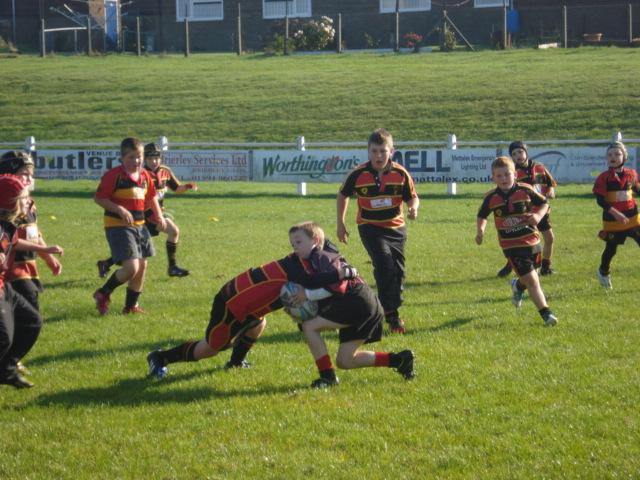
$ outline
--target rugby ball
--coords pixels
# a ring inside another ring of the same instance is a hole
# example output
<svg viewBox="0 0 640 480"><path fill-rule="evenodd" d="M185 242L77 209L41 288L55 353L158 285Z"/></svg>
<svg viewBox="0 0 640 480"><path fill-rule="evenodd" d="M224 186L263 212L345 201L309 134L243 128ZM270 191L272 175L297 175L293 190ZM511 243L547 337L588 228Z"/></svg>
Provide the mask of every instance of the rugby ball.
<svg viewBox="0 0 640 480"><path fill-rule="evenodd" d="M318 311L318 303L315 301L307 300L300 305L292 305L291 298L301 290L304 288L302 286L293 282L287 282L282 286L280 293L280 298L283 304L285 312L290 315L295 322L302 322L315 317Z"/></svg>

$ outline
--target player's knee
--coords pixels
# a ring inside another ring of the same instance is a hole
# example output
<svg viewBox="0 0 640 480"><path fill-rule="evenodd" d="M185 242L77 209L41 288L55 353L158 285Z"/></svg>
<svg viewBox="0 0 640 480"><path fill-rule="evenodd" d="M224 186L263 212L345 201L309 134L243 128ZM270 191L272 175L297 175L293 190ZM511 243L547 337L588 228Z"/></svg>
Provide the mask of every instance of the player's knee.
<svg viewBox="0 0 640 480"><path fill-rule="evenodd" d="M266 319L263 319L261 322L254 327L250 329L246 332L247 336L252 337L250 338L257 339L261 335L266 327Z"/></svg>
<svg viewBox="0 0 640 480"><path fill-rule="evenodd" d="M339 352L336 357L336 364L338 368L343 369L349 369L354 368L355 364L354 360L354 356L350 354Z"/></svg>
<svg viewBox="0 0 640 480"><path fill-rule="evenodd" d="M137 262L133 261L125 261L122 265L119 276L121 281L126 281L132 278L137 274L139 266Z"/></svg>

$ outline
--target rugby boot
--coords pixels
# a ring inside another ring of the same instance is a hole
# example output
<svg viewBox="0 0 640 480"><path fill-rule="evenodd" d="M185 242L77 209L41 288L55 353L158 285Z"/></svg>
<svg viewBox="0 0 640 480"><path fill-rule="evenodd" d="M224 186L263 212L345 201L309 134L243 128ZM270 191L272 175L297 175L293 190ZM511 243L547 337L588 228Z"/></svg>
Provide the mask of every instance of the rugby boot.
<svg viewBox="0 0 640 480"><path fill-rule="evenodd" d="M502 269L498 271L497 276L497 277L501 277L500 278L508 276L512 271L512 267L508 262Z"/></svg>
<svg viewBox="0 0 640 480"><path fill-rule="evenodd" d="M168 373L168 368L165 362L160 353L161 352L157 350L151 352L147 355L148 371L148 377L152 377L158 380L165 378Z"/></svg>
<svg viewBox="0 0 640 480"><path fill-rule="evenodd" d="M176 265L175 265L168 267L168 275L174 277L184 277L189 275L189 271L180 267Z"/></svg>
<svg viewBox="0 0 640 480"><path fill-rule="evenodd" d="M401 363L396 369L405 379L409 380L415 378L414 364L415 354L410 350L405 350L396 354L399 359Z"/></svg>
<svg viewBox="0 0 640 480"><path fill-rule="evenodd" d="M93 297L95 301L97 309L100 315L105 315L108 313L110 300L110 295L102 293L99 289L94 292Z"/></svg>
<svg viewBox="0 0 640 480"><path fill-rule="evenodd" d="M99 260L96 265L97 265L99 276L101 278L105 278L110 270L110 266L109 262L103 260Z"/></svg>

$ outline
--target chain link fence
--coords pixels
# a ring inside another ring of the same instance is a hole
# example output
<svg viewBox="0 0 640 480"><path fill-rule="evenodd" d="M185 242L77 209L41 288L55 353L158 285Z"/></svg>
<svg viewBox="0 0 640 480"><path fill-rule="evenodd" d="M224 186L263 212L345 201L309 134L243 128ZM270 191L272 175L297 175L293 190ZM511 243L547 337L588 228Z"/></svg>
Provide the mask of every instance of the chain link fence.
<svg viewBox="0 0 640 480"><path fill-rule="evenodd" d="M315 50L320 51L413 48L417 46L424 49L442 47L465 48L463 37L476 48L504 48L505 24L508 31L507 46L528 47L554 42L563 47L566 34L567 46L594 45L640 45L640 2L626 3L613 1L602 5L528 7L505 11L501 8L450 8L447 13L450 20L445 26L442 8L435 6L429 11L379 13L379 9L366 10L346 3L342 12L326 12L317 15L289 18L288 38L285 34L286 27L284 18L265 18L260 3L244 6L239 13L237 4L226 3L221 20L189 21L187 38L183 15L179 17L174 8L166 8L163 15L148 15L145 11L130 9L122 12L117 36L106 32L104 26L94 20L92 31L92 49L98 52L110 51L152 53L182 53L188 44L190 52L237 52L240 39L243 52L282 52L287 37L288 52ZM10 42L15 34L20 51L39 51L41 42L41 28L37 16L17 16L15 30L12 18L5 15L0 17L0 35ZM47 52L69 53L86 51L87 43L86 32L58 31L46 33ZM300 33L312 23L323 23L328 17L334 31L332 41L322 44L301 38ZM45 11L46 28L77 26L53 12ZM322 5L314 5L316 13Z"/></svg>

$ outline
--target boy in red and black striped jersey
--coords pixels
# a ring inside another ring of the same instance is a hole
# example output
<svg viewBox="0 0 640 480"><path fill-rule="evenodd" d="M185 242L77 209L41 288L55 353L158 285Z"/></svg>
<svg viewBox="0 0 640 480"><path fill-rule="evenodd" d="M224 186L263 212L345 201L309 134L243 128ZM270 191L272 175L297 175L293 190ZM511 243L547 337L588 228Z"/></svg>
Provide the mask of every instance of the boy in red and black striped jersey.
<svg viewBox="0 0 640 480"><path fill-rule="evenodd" d="M323 388L339 384L321 332L325 330L338 330L340 344L336 357L337 367L344 369L349 369L369 367L382 367L395 368L405 379L412 379L415 375L414 368L414 353L409 349L397 353L368 351L359 350L362 345L379 341L382 335L382 326L384 319L384 312L379 300L361 277L354 274L353 278L329 285L319 289L304 289L292 297L292 304L300 304L309 299L318 301L318 313L316 317L302 322L301 327L319 372L320 377L311 384L312 388ZM347 263L338 252L328 252L320 247L325 243L324 231L314 222L305 222L293 226L289 231L291 244L297 257L302 260L308 270L315 272L328 272L338 270Z"/></svg>
<svg viewBox="0 0 640 480"><path fill-rule="evenodd" d="M93 294L97 310L102 315L107 314L110 301L110 294L122 284L127 283L127 291L123 313L143 313L137 301L143 289L147 261L146 258L152 256L154 252L149 232L145 225L145 210L150 207L161 229L165 228L165 221L156 196L156 191L151 175L142 168L143 156L143 144L138 138L125 138L121 144L121 166L113 168L103 175L95 195L95 202L104 209L104 223L106 236L114 262L122 266Z"/></svg>
<svg viewBox="0 0 640 480"><path fill-rule="evenodd" d="M18 368L20 361L33 347L39 335L42 325L41 317L38 311L32 304L13 288L7 280L7 273L12 270L16 253L22 251L30 251L49 254L62 254L62 249L57 246L49 246L19 238L17 224L17 219L27 214L30 199L27 181L21 176L2 174L0 178L0 384L10 385L16 388L28 388L34 385L23 377Z"/></svg>
<svg viewBox="0 0 640 480"><path fill-rule="evenodd" d="M38 268L36 260L38 256L47 264L54 276L59 276L63 268L60 262L53 254L31 251L16 251L12 267L7 273L7 279L15 291L24 297L36 310L40 311L39 298L44 289L39 277ZM35 165L31 154L21 150L7 151L0 159L0 174L10 174L20 176L27 182L30 193L34 188L34 173ZM26 213L15 219L18 238L42 245L47 246L38 227L35 202L30 196ZM22 363L18 362L17 369L22 374L27 374L28 370Z"/></svg>
<svg viewBox="0 0 640 480"><path fill-rule="evenodd" d="M167 350L158 350L148 353L147 360L149 368L148 375L160 379L164 378L168 372L167 365L176 362L191 362L215 356L221 351L233 346L232 354L224 368L246 368L250 366L245 360L246 356L266 327L266 314L284 307L280 298L281 287L288 281L292 281L310 289L315 289L337 283L351 276L355 270L348 266L323 273L310 273L303 260L293 253L283 258L245 271L223 285L214 298L209 323L203 340L185 342Z"/></svg>
<svg viewBox="0 0 640 480"><path fill-rule="evenodd" d="M497 187L486 194L478 212L476 244L482 244L488 217L493 212L499 242L504 254L518 277L511 282L513 305L520 309L524 292L528 290L532 300L544 321L545 326L555 326L558 320L548 307L545 296L541 288L537 271L541 261L540 234L536 226L548 211L547 199L527 184L515 182L515 165L511 158L502 156L496 158L492 164L492 175Z"/></svg>
<svg viewBox="0 0 640 480"><path fill-rule="evenodd" d="M162 150L156 143L150 143L144 146L144 167L152 176L160 207L164 212L164 196L168 188L177 193L183 193L189 190L197 191L197 185L193 183L181 184L170 168L162 164ZM149 208L145 212L145 224L152 237L158 236L161 231L167 234L166 248L168 261L168 276L183 277L189 275L189 271L180 267L176 263L176 255L180 232L178 227L172 219L165 216L165 229L160 229L158 224L154 219L153 211ZM105 260L99 260L97 264L100 277L105 277L113 263L113 258Z"/></svg>
<svg viewBox="0 0 640 480"><path fill-rule="evenodd" d="M520 141L514 141L509 146L509 154L515 163L516 171L516 182L525 183L530 185L549 200L555 198L555 189L557 183L550 172L546 168L543 164L531 160L528 154L527 145ZM551 259L553 251L554 234L550 222L550 209L537 226L542 235L543 239L542 263L540 269L540 275L549 275L554 273L551 264ZM498 273L498 277L503 277L509 274L512 270L511 266L508 262Z"/></svg>
<svg viewBox="0 0 640 480"><path fill-rule="evenodd" d="M599 233L599 237L604 240L606 244L597 273L597 277L604 288L611 289L610 264L617 251L618 245L624 244L627 237L631 237L640 247L640 217L638 213L638 207L634 195L640 193L640 183L636 170L624 167L628 154L625 145L621 142L614 142L607 147L607 154L608 170L602 173L597 177L593 189L598 204L603 210L603 228Z"/></svg>
<svg viewBox="0 0 640 480"><path fill-rule="evenodd" d="M419 200L412 177L404 167L392 161L393 140L389 132L383 129L378 129L371 134L368 141L368 162L355 168L347 177L341 187L337 197L337 234L339 241L346 243L349 236L345 223L345 219L349 198L356 195L358 207L356 221L361 239L372 261L379 299L384 309L386 320L392 332L405 333L404 321L399 316L405 272L404 248L407 236L407 232L403 212L403 203L407 202L409 219L416 219L418 214Z"/></svg>
<svg viewBox="0 0 640 480"><path fill-rule="evenodd" d="M61 263L54 255L29 251L18 251L15 256L12 269L8 273L7 278L11 283L13 288L29 301L39 311L39 295L44 290L39 278L36 259L39 255L50 269L54 276L60 275L62 268ZM35 165L30 154L24 151L18 150L6 152L0 159L0 174L13 174L24 178L28 185L29 190L33 191L34 182L33 178ZM16 218L16 224L18 228L18 238L46 246L41 233L38 228L35 202L30 198L26 214Z"/></svg>

